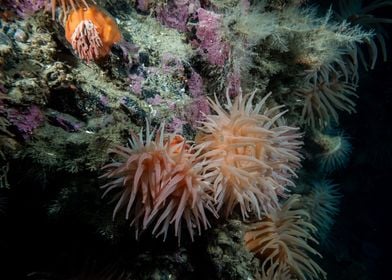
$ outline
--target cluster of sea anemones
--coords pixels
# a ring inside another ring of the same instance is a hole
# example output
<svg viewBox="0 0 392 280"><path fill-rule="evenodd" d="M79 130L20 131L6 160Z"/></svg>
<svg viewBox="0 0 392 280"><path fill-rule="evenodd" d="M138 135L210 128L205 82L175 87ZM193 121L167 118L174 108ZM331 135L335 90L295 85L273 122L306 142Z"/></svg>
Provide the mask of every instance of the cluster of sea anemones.
<svg viewBox="0 0 392 280"><path fill-rule="evenodd" d="M118 156L118 160L103 167L107 172L102 176L112 180L102 188L106 189L104 195L113 190L118 189L116 197L118 201L114 210L114 217L121 208L125 208L125 215L136 228L137 233L153 224L151 233L166 236L171 224L174 224L174 234L180 238L182 221L184 222L192 239L195 227L199 232L209 226L207 212L216 215L222 210L227 218L238 205L244 219L252 213L260 218L262 213L267 213L278 206L278 196L284 194L286 185L292 185L291 177L295 176L295 169L299 167L300 156L298 150L301 144L300 135L295 128L289 127L278 121L285 112L279 113L281 106L267 107L266 102L268 95L255 105L252 104L255 97L254 93L244 97L239 94L233 104L227 96L227 111L217 102L209 101L216 114L207 116L200 129L195 145L190 145L179 135L165 133L162 126L157 133L151 132L148 124L145 139L142 132L131 137L129 147L116 147L110 151Z"/></svg>

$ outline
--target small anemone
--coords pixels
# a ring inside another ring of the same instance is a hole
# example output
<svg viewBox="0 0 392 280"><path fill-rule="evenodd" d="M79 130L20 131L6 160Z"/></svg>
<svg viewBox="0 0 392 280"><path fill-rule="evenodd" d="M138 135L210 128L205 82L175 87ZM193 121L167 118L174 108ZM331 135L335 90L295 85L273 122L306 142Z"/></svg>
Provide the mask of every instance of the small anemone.
<svg viewBox="0 0 392 280"><path fill-rule="evenodd" d="M339 10L336 14L338 19L350 22L351 26L360 26L365 29L376 31L375 38L367 38L364 43L368 50L368 58L360 46L356 47L360 61L366 70L374 68L379 55L379 49L381 49L383 60L385 63L387 60L387 41L386 43L387 33L382 24L392 24L392 18L385 18L374 16L374 12L392 6L392 1L378 0L371 1L355 0L339 0Z"/></svg>
<svg viewBox="0 0 392 280"><path fill-rule="evenodd" d="M352 99L357 97L356 93L357 84L349 81L345 81L346 76L342 77L334 73L327 73L327 76L321 75L317 75L317 80L307 81L302 88L296 90L295 95L302 99L301 105L302 109L301 122L306 125L312 128L320 127L321 128L327 127L332 122L339 123L339 111L344 111L350 114L355 112L355 103Z"/></svg>
<svg viewBox="0 0 392 280"><path fill-rule="evenodd" d="M310 221L317 229L316 236L320 242L324 243L327 240L332 227L335 222L335 219L339 211L339 207L342 196L339 191L338 186L330 181L325 179L319 181L315 181L311 183L312 188L309 195L303 197L304 204L309 214Z"/></svg>
<svg viewBox="0 0 392 280"><path fill-rule="evenodd" d="M320 152L316 155L319 162L320 168L323 172L332 172L347 165L352 149L352 148L347 136L342 132L335 132L331 130L326 133L316 130L314 130L313 135L313 140L315 144L319 146Z"/></svg>

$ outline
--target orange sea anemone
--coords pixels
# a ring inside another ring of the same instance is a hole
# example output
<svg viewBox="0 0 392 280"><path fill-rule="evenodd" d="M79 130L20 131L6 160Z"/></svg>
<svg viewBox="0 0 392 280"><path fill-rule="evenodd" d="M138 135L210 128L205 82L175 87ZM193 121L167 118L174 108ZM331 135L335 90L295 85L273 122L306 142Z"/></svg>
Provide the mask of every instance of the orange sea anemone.
<svg viewBox="0 0 392 280"><path fill-rule="evenodd" d="M190 147L181 136L172 134L165 135L162 126L158 133L151 132L147 123L145 140L141 131L138 136L133 134L130 140L130 147L123 147L119 146L109 151L119 157L118 161L107 165L102 168L108 171L102 177L112 180L101 188L106 189L104 196L115 189L119 190L115 196L118 201L114 209L113 218L121 208L125 208L126 219L132 219L131 224L135 226L137 235L140 230L144 230L153 222L152 233L157 236L162 235L166 238L170 225L174 223L174 232L180 242L182 221L184 221L192 240L193 240L195 228L199 234L209 226L206 212L216 213L213 207L212 199L208 194L210 186L208 182L209 174L205 172L205 163L198 160L199 152Z"/></svg>
<svg viewBox="0 0 392 280"><path fill-rule="evenodd" d="M320 254L307 243L310 242L317 243L313 236L313 234L316 229L313 225L306 221L308 216L305 210L296 208L299 201L299 195L292 195L284 204L281 209L274 209L260 221L250 226L244 237L246 246L261 262L261 272L264 279L296 279L300 280L311 279L325 279L326 274L309 255L318 255Z"/></svg>
<svg viewBox="0 0 392 280"><path fill-rule="evenodd" d="M295 174L295 170L300 166L299 162L301 157L298 151L302 143L299 139L301 136L295 128L279 124L285 112L278 113L282 106L268 108L265 103L270 94L254 105L252 105L255 93L243 97L240 93L232 104L228 95L226 109L216 101L210 101L212 109L216 112L216 115L208 115L200 128L201 133L197 138L197 142L203 150L203 157L208 160L207 170L212 170L216 176L212 180L214 195L218 209L223 209L225 216L229 216L237 204L239 206L244 219L248 217L248 212L254 212L259 218L263 211L268 212L272 209L278 207L278 196L283 194L287 185L293 185L291 179Z"/></svg>
<svg viewBox="0 0 392 280"><path fill-rule="evenodd" d="M95 6L91 6L87 8L79 8L70 12L65 23L65 28L66 38L80 58L87 61L96 60L104 57L108 55L113 44L118 43L122 38L121 33L114 19L109 15Z"/></svg>

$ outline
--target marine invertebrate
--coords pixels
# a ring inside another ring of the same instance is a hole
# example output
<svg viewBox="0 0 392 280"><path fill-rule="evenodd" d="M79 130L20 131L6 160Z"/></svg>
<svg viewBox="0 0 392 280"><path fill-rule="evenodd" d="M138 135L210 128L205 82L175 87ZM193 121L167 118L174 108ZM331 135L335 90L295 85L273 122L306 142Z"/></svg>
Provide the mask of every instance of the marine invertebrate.
<svg viewBox="0 0 392 280"><path fill-rule="evenodd" d="M341 71L346 75L354 67L350 64L356 64L356 57L354 54L356 44L364 42L375 34L371 31L367 31L357 25L352 25L346 21L333 21L333 9L329 9L323 18L317 17L315 9L310 8L302 9L291 7L283 12L284 20L278 30L279 32L278 36L283 38L288 35L287 32L291 32L294 37L296 45L289 50L294 54L296 62L305 66L307 75L308 76L330 72L336 72ZM301 21L295 20L299 18L304 18ZM318 80L316 76L313 80Z"/></svg>
<svg viewBox="0 0 392 280"><path fill-rule="evenodd" d="M340 168L344 167L347 163L349 159L351 152L351 145L347 137L344 133L333 132L332 130L325 132L324 133L318 130L314 130L313 133L312 141L318 145L320 152L315 156L319 161L321 170L325 172L331 172Z"/></svg>
<svg viewBox="0 0 392 280"><path fill-rule="evenodd" d="M52 12L52 16L53 20L55 18L55 14L57 3L59 2L63 11L66 13L70 11L71 7L75 12L78 8L87 8L89 7L88 2L90 0L50 0L51 8ZM94 2L96 1L92 0L93 3L96 3Z"/></svg>
<svg viewBox="0 0 392 280"><path fill-rule="evenodd" d="M349 113L355 112L354 108L355 104L353 100L358 82L358 68L357 49L356 45L364 42L373 36L373 32L364 30L358 25L352 25L346 21L338 22L332 20L332 9L328 10L324 18L317 17L313 9L305 9L299 13L297 9L289 9L283 14L295 16L301 16L307 19L293 24L288 18L283 24L296 35L295 42L296 46L290 50L295 55L294 63L304 67L303 77L303 81L293 93L302 99L297 104L302 108L301 120L302 124L312 127L326 127L333 121L338 124L338 111L345 111Z"/></svg>
<svg viewBox="0 0 392 280"><path fill-rule="evenodd" d="M327 239L331 229L335 221L336 215L338 214L339 210L340 201L342 197L340 193L337 185L326 179L323 179L318 181L314 181L311 183L312 187L310 194L302 198L304 202L305 208L309 214L309 220L318 230L314 233L319 241L323 242Z"/></svg>
<svg viewBox="0 0 392 280"><path fill-rule="evenodd" d="M370 66L370 69L374 69L378 56L378 49L380 46L384 63L387 59L387 50L385 37L387 36L382 24L385 23L392 23L392 18L380 18L369 13L381 8L385 8L392 5L392 1L388 1L380 0L372 1L365 6L363 0L343 0L339 2L339 11L336 12L338 18L342 20L346 20L353 25L357 25L367 29L372 29L376 31L375 38L367 38L364 42L368 49L368 60L359 45L357 49L360 60L367 71ZM377 39L379 47L378 47L375 39Z"/></svg>
<svg viewBox="0 0 392 280"><path fill-rule="evenodd" d="M80 58L89 61L102 58L108 55L113 44L118 43L122 38L121 33L114 19L109 15L95 6L91 6L87 8L81 8L71 11L68 16L65 25L66 38Z"/></svg>
<svg viewBox="0 0 392 280"><path fill-rule="evenodd" d="M299 279L297 278L290 272L290 267L286 264L284 264L280 266L278 271L276 272L270 272L266 275L264 275L262 279L265 280L295 280Z"/></svg>
<svg viewBox="0 0 392 280"><path fill-rule="evenodd" d="M226 110L218 101L210 101L210 105L216 114L208 115L200 128L201 134L197 137L197 142L203 150L203 157L208 160L207 170L213 170L215 176L211 179L214 187L214 194L218 209L223 209L225 217L229 216L235 207L239 205L243 218L248 217L248 212L254 212L259 218L263 210L267 212L278 206L278 196L284 193L286 185L293 185L291 179L295 175L295 171L300 165L301 156L298 152L301 145L300 136L296 128L280 124L278 121L285 112L278 112L283 106L267 107L266 101L270 94L266 95L262 100L254 105L255 92L244 97L239 93L232 104L227 92L226 96L227 100Z"/></svg>
<svg viewBox="0 0 392 280"><path fill-rule="evenodd" d="M132 134L130 141L130 147L117 146L109 151L119 157L118 161L107 165L102 168L107 172L101 176L112 180L101 188L105 189L103 196L115 189L120 189L114 198L118 200L113 213L113 219L121 208L126 208L125 213L126 219L131 219L131 225L135 226L137 234L151 223L154 222L152 233L158 236L162 234L166 238L170 225L174 223L174 232L180 242L182 221L184 221L192 240L194 235L195 228L201 233L202 228L206 229L209 225L206 211L215 214L211 198L206 192L211 188L207 179L211 176L205 169L206 163L198 159L200 152L189 146L181 136L173 134L165 135L162 126L157 133L151 132L148 123L147 125L145 138L142 130L138 135Z"/></svg>
<svg viewBox="0 0 392 280"><path fill-rule="evenodd" d="M244 237L246 247L261 261L261 269L262 276L266 279L291 279L289 275L295 279L318 279L325 278L326 274L319 266L309 255L320 256L318 252L309 245L309 242L317 243L313 235L316 229L311 223L306 220L308 213L302 209L298 209L297 205L299 201L299 195L293 195L282 205L281 209L275 209L263 217L261 221L250 225Z"/></svg>
<svg viewBox="0 0 392 280"><path fill-rule="evenodd" d="M351 114L355 112L355 104L352 98L357 97L356 93L357 83L346 82L339 79L341 75L339 75L334 72L329 72L326 79L322 76L318 76L317 80L313 82L308 81L304 86L294 91L294 94L302 99L301 103L302 109L301 118L300 122L313 128L318 127L324 128L333 122L339 123L339 118L338 111L345 111Z"/></svg>

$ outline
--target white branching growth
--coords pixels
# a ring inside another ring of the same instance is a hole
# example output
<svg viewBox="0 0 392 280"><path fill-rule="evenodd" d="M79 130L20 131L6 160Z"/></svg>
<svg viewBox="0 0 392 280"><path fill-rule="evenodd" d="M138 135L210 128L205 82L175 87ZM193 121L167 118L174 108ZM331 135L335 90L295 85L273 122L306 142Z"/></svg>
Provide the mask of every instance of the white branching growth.
<svg viewBox="0 0 392 280"><path fill-rule="evenodd" d="M366 46L368 54L366 56L363 50L360 46L356 46L358 49L358 55L362 64L366 70L374 68L379 55L379 50L380 48L384 63L387 59L387 46L385 38L386 36L382 24L388 24L392 23L392 18L385 18L373 16L371 13L378 9L392 7L392 1L387 1L379 0L373 1L366 6L364 4L362 0L343 0L339 2L338 11L336 11L337 17L341 20L349 21L353 27L364 28L368 30L374 30L375 36L367 38L364 42Z"/></svg>

